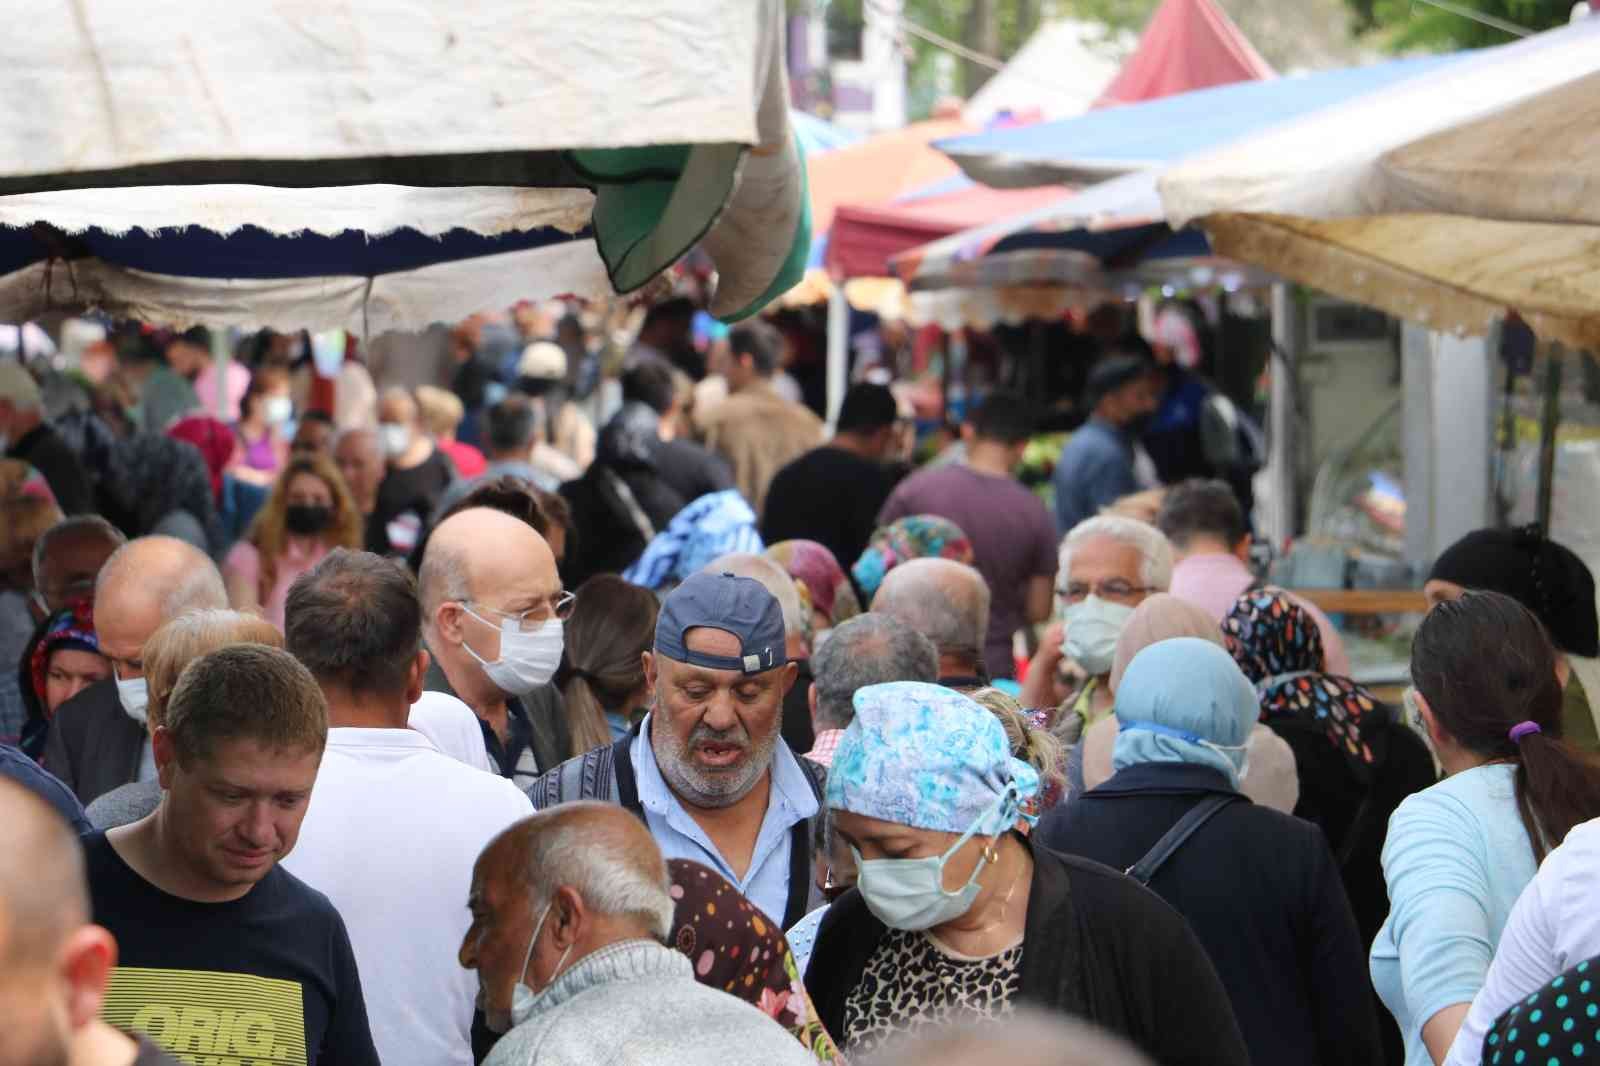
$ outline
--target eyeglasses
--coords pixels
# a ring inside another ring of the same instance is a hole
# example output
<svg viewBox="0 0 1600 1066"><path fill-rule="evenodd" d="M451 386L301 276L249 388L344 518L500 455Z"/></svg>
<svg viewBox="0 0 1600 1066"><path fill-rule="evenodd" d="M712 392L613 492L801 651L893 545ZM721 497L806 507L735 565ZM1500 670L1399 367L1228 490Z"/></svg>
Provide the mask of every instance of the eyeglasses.
<svg viewBox="0 0 1600 1066"><path fill-rule="evenodd" d="M1057 590L1057 595L1070 604L1076 604L1084 601L1091 593L1104 600L1122 602L1155 590L1149 587L1134 585L1122 579L1110 579L1093 584L1078 582L1073 582Z"/></svg>
<svg viewBox="0 0 1600 1066"><path fill-rule="evenodd" d="M563 592L522 612L514 613L495 608L473 601L465 601L478 609L508 619L516 620L518 631L534 632L545 622L553 618L564 622L570 618L576 606L577 598L572 592Z"/></svg>

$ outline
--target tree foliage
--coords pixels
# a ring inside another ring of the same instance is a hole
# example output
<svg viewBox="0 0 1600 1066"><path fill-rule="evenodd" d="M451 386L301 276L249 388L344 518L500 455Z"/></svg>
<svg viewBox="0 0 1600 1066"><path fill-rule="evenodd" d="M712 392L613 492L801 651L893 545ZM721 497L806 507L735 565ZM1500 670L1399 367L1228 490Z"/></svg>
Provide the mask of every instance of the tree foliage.
<svg viewBox="0 0 1600 1066"><path fill-rule="evenodd" d="M1352 12L1356 31L1376 31L1385 44L1395 50L1425 48L1445 51L1507 43L1515 36L1457 13L1415 0L1345 0ZM1574 0L1450 0L1456 6L1469 8L1531 31L1539 31L1567 24Z"/></svg>

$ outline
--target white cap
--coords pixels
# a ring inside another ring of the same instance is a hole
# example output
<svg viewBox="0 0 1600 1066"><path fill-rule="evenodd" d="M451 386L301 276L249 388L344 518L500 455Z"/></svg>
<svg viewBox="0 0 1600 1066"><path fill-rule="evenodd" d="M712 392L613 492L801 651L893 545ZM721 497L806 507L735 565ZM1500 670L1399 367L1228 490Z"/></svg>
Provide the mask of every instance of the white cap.
<svg viewBox="0 0 1600 1066"><path fill-rule="evenodd" d="M519 361L518 375L537 379L560 380L565 378L567 370L567 357L565 351L553 342L539 341L528 345L524 350Z"/></svg>
<svg viewBox="0 0 1600 1066"><path fill-rule="evenodd" d="M37 383L28 371L18 362L13 359L0 359L0 398L9 401L13 406L25 410L37 410L41 405L41 394Z"/></svg>

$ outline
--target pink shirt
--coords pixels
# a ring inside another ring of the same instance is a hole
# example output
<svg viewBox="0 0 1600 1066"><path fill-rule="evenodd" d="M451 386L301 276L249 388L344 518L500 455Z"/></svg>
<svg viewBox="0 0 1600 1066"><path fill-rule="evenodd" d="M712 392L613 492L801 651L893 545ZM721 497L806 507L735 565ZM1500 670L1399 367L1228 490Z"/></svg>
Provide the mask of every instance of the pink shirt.
<svg viewBox="0 0 1600 1066"><path fill-rule="evenodd" d="M1207 611L1221 623L1232 609L1238 598L1255 580L1255 575L1235 556L1222 553L1192 555L1177 564L1172 575L1170 593ZM1295 601L1312 615L1321 634L1325 653L1325 673L1347 677L1350 670L1349 658L1338 631L1323 611L1297 595Z"/></svg>
<svg viewBox="0 0 1600 1066"><path fill-rule="evenodd" d="M330 551L326 542L291 538L284 554L277 562L274 586L260 604L261 615L283 631L285 623L285 610L287 593L294 580L314 567ZM226 575L250 583L259 589L260 575L260 556L255 546L248 541L242 540L235 544L224 561L223 568Z"/></svg>

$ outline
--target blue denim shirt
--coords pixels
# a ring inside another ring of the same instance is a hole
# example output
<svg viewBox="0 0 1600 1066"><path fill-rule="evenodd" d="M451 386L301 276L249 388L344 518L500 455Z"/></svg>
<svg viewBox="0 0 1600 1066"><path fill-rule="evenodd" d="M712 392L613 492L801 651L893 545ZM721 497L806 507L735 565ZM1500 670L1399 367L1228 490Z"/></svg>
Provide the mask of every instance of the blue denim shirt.
<svg viewBox="0 0 1600 1066"><path fill-rule="evenodd" d="M688 859L714 868L732 883L776 925L781 927L787 906L791 857L792 826L817 815L819 806L804 772L785 743L776 743L772 756L771 795L749 866L742 878L736 875L709 837L686 811L661 774L649 740L652 715L646 718L630 749L638 794L648 827L666 859Z"/></svg>
<svg viewBox="0 0 1600 1066"><path fill-rule="evenodd" d="M1125 496L1139 491L1141 487L1135 474L1135 455L1132 441L1115 426L1097 417L1091 417L1064 445L1053 475L1056 496L1055 513L1059 532L1064 535L1081 522L1098 514L1102 508Z"/></svg>

